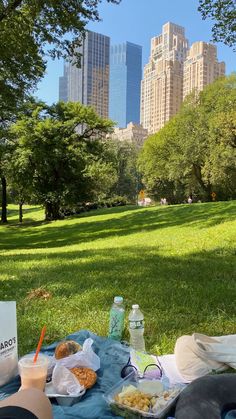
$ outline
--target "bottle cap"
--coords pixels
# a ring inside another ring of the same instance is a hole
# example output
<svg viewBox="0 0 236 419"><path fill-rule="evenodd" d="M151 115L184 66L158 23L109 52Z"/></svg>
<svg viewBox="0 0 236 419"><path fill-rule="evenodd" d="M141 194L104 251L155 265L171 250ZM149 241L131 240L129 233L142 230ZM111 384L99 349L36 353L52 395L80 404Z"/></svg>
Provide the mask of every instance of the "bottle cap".
<svg viewBox="0 0 236 419"><path fill-rule="evenodd" d="M132 307L132 309L138 309L139 307L139 305L137 304L133 304Z"/></svg>
<svg viewBox="0 0 236 419"><path fill-rule="evenodd" d="M117 297L114 297L114 303L119 304L123 303L123 297L119 296L115 296Z"/></svg>

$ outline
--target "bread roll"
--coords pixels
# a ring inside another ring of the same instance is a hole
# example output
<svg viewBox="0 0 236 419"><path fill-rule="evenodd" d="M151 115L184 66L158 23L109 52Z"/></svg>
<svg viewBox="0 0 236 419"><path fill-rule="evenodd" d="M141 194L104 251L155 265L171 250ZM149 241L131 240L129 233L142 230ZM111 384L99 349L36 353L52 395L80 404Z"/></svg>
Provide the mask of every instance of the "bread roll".
<svg viewBox="0 0 236 419"><path fill-rule="evenodd" d="M80 368L73 368L69 370L76 376L76 377L81 385L83 385L85 389L91 388L96 382L97 378L97 375L92 369L83 367L78 367Z"/></svg>
<svg viewBox="0 0 236 419"><path fill-rule="evenodd" d="M55 358L57 359L61 359L67 357L76 353L82 349L80 345L76 342L72 340L67 340L69 341L63 341L58 344L55 350Z"/></svg>

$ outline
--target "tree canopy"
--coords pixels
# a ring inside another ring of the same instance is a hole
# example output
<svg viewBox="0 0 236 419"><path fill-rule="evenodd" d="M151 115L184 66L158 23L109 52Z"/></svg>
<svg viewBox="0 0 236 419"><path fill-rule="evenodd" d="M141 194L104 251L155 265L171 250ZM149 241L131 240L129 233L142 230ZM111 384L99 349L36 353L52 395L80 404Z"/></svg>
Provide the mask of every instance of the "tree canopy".
<svg viewBox="0 0 236 419"><path fill-rule="evenodd" d="M42 102L30 101L17 121L9 130L4 163L5 172L14 201L19 203L21 210L23 203L28 202L41 203L45 208L46 220L59 219L62 212L68 213L81 207L84 202L96 203L108 200L108 205L110 200L134 202L137 192L137 148L132 144L125 141L121 142L109 139L109 135L113 127L113 122L99 117L92 108L73 102L66 103L62 102L49 106ZM20 219L22 222L22 211L20 211Z"/></svg>
<svg viewBox="0 0 236 419"><path fill-rule="evenodd" d="M213 37L213 41L218 42L224 42L226 45L236 47L236 4L235 0L199 0L199 6L198 10L201 12L203 19L209 18L213 20L214 22L212 30Z"/></svg>
<svg viewBox="0 0 236 419"><path fill-rule="evenodd" d="M89 20L99 20L98 7L101 0L0 0L0 122L4 121L12 116L16 112L17 106L29 91L34 88L44 73L46 68L46 57L49 55L54 58L59 57L68 57L76 52L76 48L81 42L85 27ZM106 0L111 3L119 3L121 0Z"/></svg>
<svg viewBox="0 0 236 419"><path fill-rule="evenodd" d="M61 102L51 106L41 103L35 106L28 115L24 115L10 128L12 138L17 139L14 150L8 158L8 171L14 184L18 186L22 198L30 196L45 206L46 219L56 219L60 217L60 209L63 204L79 202L89 197L93 185L87 169L93 163L98 165L99 155L97 140L110 131L113 123L98 117L93 109L77 103L68 103ZM103 168L107 163L103 161Z"/></svg>
<svg viewBox="0 0 236 419"><path fill-rule="evenodd" d="M86 25L90 20L95 21L99 19L98 7L102 0L0 0L0 145L1 149L0 156L0 173L2 189L2 221L6 223L6 178L4 172L4 158L6 130L11 123L15 121L19 111L45 73L47 55L56 58L77 55L79 64L79 56L76 52L76 47L80 44L85 32ZM118 4L121 0L107 0L108 2Z"/></svg>
<svg viewBox="0 0 236 419"><path fill-rule="evenodd" d="M144 178L144 182L151 193L158 198L166 194L171 202L182 202L188 195L192 194L201 199L211 199L211 195L214 190L220 199L236 198L236 120L235 116L236 102L236 74L225 78L219 79L207 87L199 94L193 93L187 98L178 114L167 123L165 127L146 141L139 160L139 166Z"/></svg>
<svg viewBox="0 0 236 419"><path fill-rule="evenodd" d="M112 166L115 170L116 174L116 181L111 189L111 193L112 193L118 196L123 196L127 198L130 202L135 202L137 195L137 190L138 186L137 183L138 179L137 166L138 149L134 144L128 141L124 141L114 140L109 139L104 145L104 152L109 160L112 161Z"/></svg>

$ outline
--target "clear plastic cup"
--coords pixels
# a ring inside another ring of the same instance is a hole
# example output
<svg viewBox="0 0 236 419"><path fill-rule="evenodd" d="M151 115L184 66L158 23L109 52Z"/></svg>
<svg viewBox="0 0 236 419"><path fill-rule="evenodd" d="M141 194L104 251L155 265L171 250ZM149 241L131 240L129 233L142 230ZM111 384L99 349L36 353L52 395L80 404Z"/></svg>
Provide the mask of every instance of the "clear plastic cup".
<svg viewBox="0 0 236 419"><path fill-rule="evenodd" d="M20 359L18 363L19 371L21 378L21 389L37 388L43 391L45 387L46 381L48 364L49 362L47 357L39 353L36 363L33 362L34 358L34 354L29 354Z"/></svg>

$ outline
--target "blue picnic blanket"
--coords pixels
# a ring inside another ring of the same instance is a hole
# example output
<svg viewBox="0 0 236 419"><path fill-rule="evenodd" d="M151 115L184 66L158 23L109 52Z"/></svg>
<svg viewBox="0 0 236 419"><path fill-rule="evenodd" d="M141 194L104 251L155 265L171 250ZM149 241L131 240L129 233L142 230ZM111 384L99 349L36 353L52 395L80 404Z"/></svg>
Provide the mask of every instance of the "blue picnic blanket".
<svg viewBox="0 0 236 419"><path fill-rule="evenodd" d="M86 330L82 330L70 335L65 339L71 339L81 344L88 338L92 338L94 342L92 348L100 358L101 363L101 367L99 371L97 371L98 377L96 385L86 393L78 403L69 407L62 407L53 402L53 415L55 419L73 418L82 419L108 419L121 418L113 414L102 395L121 379L120 374L122 367L128 362L130 349L120 343L111 339L100 337ZM19 376L8 384L0 388L0 400L12 394L18 390L20 386L20 380ZM49 355L53 355L56 346L58 342L42 349L43 352Z"/></svg>

